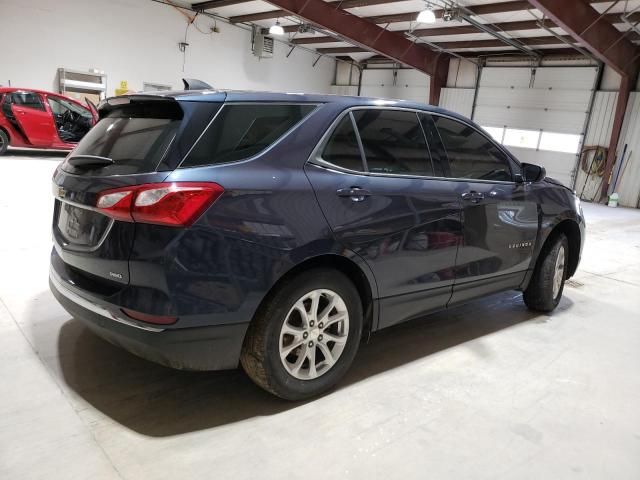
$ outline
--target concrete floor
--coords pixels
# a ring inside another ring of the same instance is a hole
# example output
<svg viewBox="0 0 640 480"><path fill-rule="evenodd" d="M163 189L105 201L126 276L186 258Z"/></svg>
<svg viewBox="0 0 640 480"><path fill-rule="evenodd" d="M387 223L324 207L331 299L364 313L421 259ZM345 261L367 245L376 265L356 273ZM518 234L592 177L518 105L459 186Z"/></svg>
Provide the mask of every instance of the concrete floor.
<svg viewBox="0 0 640 480"><path fill-rule="evenodd" d="M333 394L300 405L280 401L255 387L241 371L210 373L178 372L141 360L100 340L67 315L50 294L47 282L52 202L50 180L60 155L15 152L0 159L3 179L0 200L0 479L153 479L214 478L218 479L375 478L385 479L442 478L539 478L640 479L640 211L587 205L588 239L579 273L567 287L560 308L551 316L528 313L516 292L510 292L378 333L361 350L348 377Z"/></svg>

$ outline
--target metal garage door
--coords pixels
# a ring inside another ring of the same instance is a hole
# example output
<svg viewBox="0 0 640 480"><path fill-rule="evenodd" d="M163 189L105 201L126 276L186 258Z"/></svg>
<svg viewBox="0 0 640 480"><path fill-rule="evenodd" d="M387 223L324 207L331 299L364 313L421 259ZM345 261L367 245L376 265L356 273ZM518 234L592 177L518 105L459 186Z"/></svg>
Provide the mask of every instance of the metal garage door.
<svg viewBox="0 0 640 480"><path fill-rule="evenodd" d="M579 136L583 134L598 73L598 67L486 67L482 69L473 119L482 126L503 129L503 141L522 160L543 165L550 175L570 185L576 162ZM522 144L509 143L505 140L514 129L523 131ZM499 136L500 130L492 130L492 134Z"/></svg>

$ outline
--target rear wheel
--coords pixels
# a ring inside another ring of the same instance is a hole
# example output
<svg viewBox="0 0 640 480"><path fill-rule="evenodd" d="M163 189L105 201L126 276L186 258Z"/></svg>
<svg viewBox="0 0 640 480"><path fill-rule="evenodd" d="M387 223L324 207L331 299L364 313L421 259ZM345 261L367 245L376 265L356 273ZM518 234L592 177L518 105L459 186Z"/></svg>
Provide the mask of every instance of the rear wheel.
<svg viewBox="0 0 640 480"><path fill-rule="evenodd" d="M1 128L0 130L0 155L4 154L7 150L9 145L9 139L7 134Z"/></svg>
<svg viewBox="0 0 640 480"><path fill-rule="evenodd" d="M357 352L362 330L362 305L356 288L346 276L336 271L324 269L313 269L290 279L273 293L260 310L252 322L244 342L241 358L243 368L256 384L279 397L289 400L299 400L321 394L334 386L349 368Z"/></svg>
<svg viewBox="0 0 640 480"><path fill-rule="evenodd" d="M555 309L561 299L566 277L568 258L568 242L567 238L564 234L560 234L545 245L541 253L531 280L527 288L524 292L523 299L528 308L532 310L544 312L549 312Z"/></svg>

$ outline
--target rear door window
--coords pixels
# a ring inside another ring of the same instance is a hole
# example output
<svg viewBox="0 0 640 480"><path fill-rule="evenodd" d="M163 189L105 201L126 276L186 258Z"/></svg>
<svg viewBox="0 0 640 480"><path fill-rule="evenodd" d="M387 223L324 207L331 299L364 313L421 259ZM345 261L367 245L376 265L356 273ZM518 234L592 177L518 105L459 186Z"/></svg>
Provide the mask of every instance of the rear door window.
<svg viewBox="0 0 640 480"><path fill-rule="evenodd" d="M16 92L11 94L11 103L17 106L29 108L37 110L45 111L45 108L42 99L39 94L32 92Z"/></svg>
<svg viewBox="0 0 640 480"><path fill-rule="evenodd" d="M447 153L452 178L475 179L495 181L513 181L509 159L492 141L472 127L461 122L445 117L434 115L432 116Z"/></svg>
<svg viewBox="0 0 640 480"><path fill-rule="evenodd" d="M181 165L181 167L188 167L226 163L246 159L258 154L273 144L315 109L317 105L305 104L225 104L219 113Z"/></svg>
<svg viewBox="0 0 640 480"><path fill-rule="evenodd" d="M355 111L354 116L361 139L369 172L382 173L427 176L435 176L423 130L416 113L408 111L377 109Z"/></svg>
<svg viewBox="0 0 640 480"><path fill-rule="evenodd" d="M364 171L363 158L358 143L355 129L354 129L351 114L346 114L332 133L324 148L321 158L326 161L336 166L355 171Z"/></svg>

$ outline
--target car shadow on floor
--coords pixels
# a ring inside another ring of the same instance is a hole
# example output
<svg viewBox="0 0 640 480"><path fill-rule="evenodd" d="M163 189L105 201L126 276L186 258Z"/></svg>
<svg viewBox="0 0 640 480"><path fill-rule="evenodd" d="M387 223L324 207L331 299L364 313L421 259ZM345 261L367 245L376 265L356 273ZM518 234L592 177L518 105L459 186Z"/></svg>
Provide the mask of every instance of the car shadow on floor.
<svg viewBox="0 0 640 480"><path fill-rule="evenodd" d="M220 426L259 416L273 415L299 406L304 402L292 403L281 400L257 388L241 370L217 372L185 372L163 367L139 358L100 339L74 318L62 324L58 337L56 366L64 381L74 392L100 412L115 421L141 434L152 436L168 436ZM520 324L545 317L528 311L522 303L521 295L516 292L505 292L468 305L388 328L373 335L368 343L363 343L352 367L337 388L343 388L386 371L417 361L436 353ZM474 354L484 357L501 353L486 350L481 343L473 342L468 345ZM570 308L571 302L565 298L563 308Z"/></svg>

